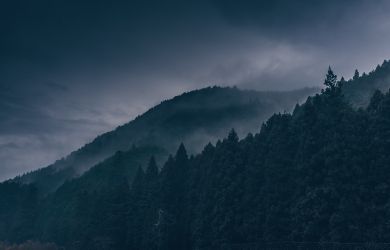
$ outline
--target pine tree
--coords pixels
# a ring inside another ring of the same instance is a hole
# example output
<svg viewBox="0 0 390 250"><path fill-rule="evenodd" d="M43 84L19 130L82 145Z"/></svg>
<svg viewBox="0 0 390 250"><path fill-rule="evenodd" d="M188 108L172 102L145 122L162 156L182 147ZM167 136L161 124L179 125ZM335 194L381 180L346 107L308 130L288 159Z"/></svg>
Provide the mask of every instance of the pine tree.
<svg viewBox="0 0 390 250"><path fill-rule="evenodd" d="M161 172L162 177L161 184L161 207L162 215L160 227L161 237L163 239L160 246L160 249L188 249L189 239L189 226L187 212L187 205L188 201L187 197L188 187L188 158L186 150L183 144L181 144L174 158L170 157Z"/></svg>
<svg viewBox="0 0 390 250"><path fill-rule="evenodd" d="M137 172L133 181L130 196L130 209L128 219L127 245L130 249L141 249L142 245L143 237L145 233L144 223L143 218L144 212L147 206L146 202L145 189L145 175L144 171L141 166L138 166Z"/></svg>
<svg viewBox="0 0 390 250"><path fill-rule="evenodd" d="M376 112L380 104L381 103L385 96L384 95L380 90L376 90L373 95L367 108L368 111L372 112Z"/></svg>
<svg viewBox="0 0 390 250"><path fill-rule="evenodd" d="M343 86L346 82L344 78L345 77L341 77L340 81L338 82L337 86L341 88L342 86L343 88Z"/></svg>
<svg viewBox="0 0 390 250"><path fill-rule="evenodd" d="M354 73L353 80L358 80L360 76L359 71L356 69Z"/></svg>
<svg viewBox="0 0 390 250"><path fill-rule="evenodd" d="M183 144L184 143L181 143L175 157L176 162L179 164L185 164L183 167L186 167L186 163L187 163L188 159L188 156L185 148Z"/></svg>
<svg viewBox="0 0 390 250"><path fill-rule="evenodd" d="M154 156L152 156L149 161L149 163L145 173L145 177L147 181L155 180L157 178L158 174L158 168Z"/></svg>
<svg viewBox="0 0 390 250"><path fill-rule="evenodd" d="M239 139L237 134L235 130L233 129L231 129L231 131L229 133L227 140L233 143L237 143Z"/></svg>
<svg viewBox="0 0 390 250"><path fill-rule="evenodd" d="M140 211L139 217L141 221L143 230L142 235L139 235L141 239L139 245L139 249L157 249L157 239L158 237L156 229L156 224L158 220L158 196L159 192L158 173L158 167L156 163L155 158L152 156L149 161L149 163L145 173L143 190L144 194L144 199L145 205L142 211Z"/></svg>
<svg viewBox="0 0 390 250"><path fill-rule="evenodd" d="M329 66L325 81L324 80L324 85L328 88L332 90L335 89L337 82L337 75L335 75L333 71L330 66Z"/></svg>
<svg viewBox="0 0 390 250"><path fill-rule="evenodd" d="M134 190L134 192L142 192L143 190L144 183L145 177L145 173L141 166L139 166L136 173L135 177L132 184L132 190Z"/></svg>

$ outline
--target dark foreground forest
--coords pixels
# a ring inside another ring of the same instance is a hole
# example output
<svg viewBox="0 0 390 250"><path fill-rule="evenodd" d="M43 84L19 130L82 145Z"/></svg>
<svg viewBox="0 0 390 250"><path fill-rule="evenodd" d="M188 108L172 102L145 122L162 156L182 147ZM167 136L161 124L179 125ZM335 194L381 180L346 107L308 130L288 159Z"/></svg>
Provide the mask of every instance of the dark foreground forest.
<svg viewBox="0 0 390 250"><path fill-rule="evenodd" d="M360 244L377 243L378 248L387 249L390 240L390 93L375 92L366 108L358 108L350 104L343 94L345 80L337 81L336 76L329 70L322 93L309 97L304 104L296 106L292 113L275 114L262 126L260 132L240 140L233 129L227 137L214 145L208 144L199 155L189 156L183 144L160 168L152 157L145 170L140 166L132 183L120 175L130 163L136 164L135 159L145 157L145 151L159 154L158 149L137 147L125 152L119 152L81 177L66 182L54 192L44 197L39 196L34 185L23 185L10 181L0 184L0 239L12 242L23 242L29 240L54 243L67 249L241 249L245 246L260 249L267 245L278 244L282 250L285 243L297 250L301 241L315 247L332 244L348 249ZM110 172L98 170L105 168Z"/></svg>

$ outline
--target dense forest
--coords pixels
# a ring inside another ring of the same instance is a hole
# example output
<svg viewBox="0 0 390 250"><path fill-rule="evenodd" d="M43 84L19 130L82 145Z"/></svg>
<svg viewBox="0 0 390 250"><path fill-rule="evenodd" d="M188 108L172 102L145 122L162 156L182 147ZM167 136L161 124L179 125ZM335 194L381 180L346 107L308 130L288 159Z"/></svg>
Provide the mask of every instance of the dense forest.
<svg viewBox="0 0 390 250"><path fill-rule="evenodd" d="M15 242L31 240L54 243L67 249L239 249L246 244L307 242L312 243L390 243L390 154L390 92L375 91L367 105L359 108L347 98L344 90L360 78L349 81L339 80L329 67L322 92L297 105L291 113L276 113L262 125L259 133L246 135L241 141L235 130L231 130L226 138L205 146L200 154L191 155L183 144L162 164L155 160L166 155L166 151L158 147L135 146L128 151L121 151L92 168L79 178L67 181L54 192L42 197L33 184L25 185L12 181L0 183L0 240Z"/></svg>

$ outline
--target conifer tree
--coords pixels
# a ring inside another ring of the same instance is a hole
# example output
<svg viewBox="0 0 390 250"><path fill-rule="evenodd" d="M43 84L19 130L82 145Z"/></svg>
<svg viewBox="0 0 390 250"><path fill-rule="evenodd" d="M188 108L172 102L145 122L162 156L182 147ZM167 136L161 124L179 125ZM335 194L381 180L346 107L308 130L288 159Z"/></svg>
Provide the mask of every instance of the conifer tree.
<svg viewBox="0 0 390 250"><path fill-rule="evenodd" d="M149 161L149 163L145 173L145 177L147 181L155 180L157 178L158 174L158 168L154 156L152 156Z"/></svg>
<svg viewBox="0 0 390 250"><path fill-rule="evenodd" d="M188 158L186 150L183 144L181 144L174 158L170 157L162 170L161 190L162 200L161 208L162 210L162 222L160 226L161 227L163 240L160 245L161 249L188 249L189 226L188 221L187 211L188 173Z"/></svg>
<svg viewBox="0 0 390 250"><path fill-rule="evenodd" d="M360 75L359 71L356 69L354 73L353 80L355 80L359 79Z"/></svg>
<svg viewBox="0 0 390 250"><path fill-rule="evenodd" d="M341 78L337 85L338 87L342 87L346 82L344 77L341 77Z"/></svg>
<svg viewBox="0 0 390 250"><path fill-rule="evenodd" d="M337 82L337 75L335 75L333 71L330 66L329 66L326 77L324 83L324 85L328 88L332 90L335 89Z"/></svg>

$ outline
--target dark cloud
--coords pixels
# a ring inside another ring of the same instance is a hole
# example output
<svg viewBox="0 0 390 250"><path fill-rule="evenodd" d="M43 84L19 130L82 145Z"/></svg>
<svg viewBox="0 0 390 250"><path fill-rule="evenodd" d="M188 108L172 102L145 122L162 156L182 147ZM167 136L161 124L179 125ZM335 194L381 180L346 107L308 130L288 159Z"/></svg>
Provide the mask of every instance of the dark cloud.
<svg viewBox="0 0 390 250"><path fill-rule="evenodd" d="M243 0L153 1L61 0L57 1L45 0L30 1L15 0L0 2L0 163L0 179L46 165L82 145L101 132L107 131L129 120L162 100L185 91L210 85L235 85L247 88L264 89L294 89L299 87L320 85L326 67L331 64L339 75L351 76L355 67L365 72L390 56L390 23L388 16L390 5L387 1L350 0L342 1L330 0L326 1L312 0L290 1L286 0L260 1Z"/></svg>

